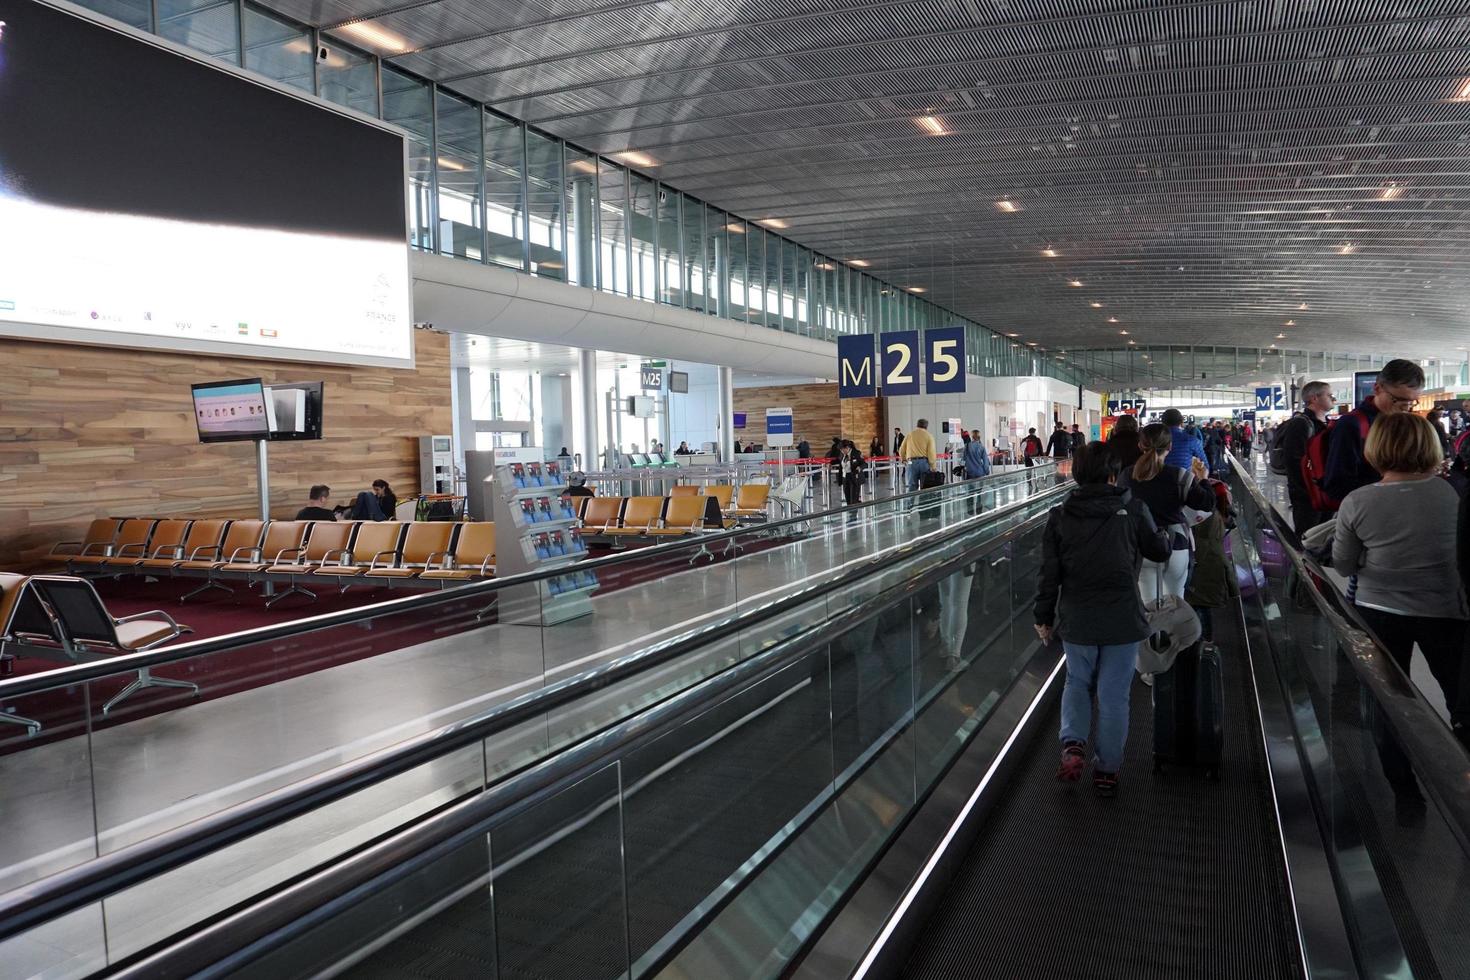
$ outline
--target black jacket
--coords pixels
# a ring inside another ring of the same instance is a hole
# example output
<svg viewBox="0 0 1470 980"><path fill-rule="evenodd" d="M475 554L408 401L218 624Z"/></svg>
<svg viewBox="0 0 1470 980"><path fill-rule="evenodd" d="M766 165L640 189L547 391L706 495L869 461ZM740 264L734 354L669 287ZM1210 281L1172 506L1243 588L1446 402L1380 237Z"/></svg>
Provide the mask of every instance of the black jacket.
<svg viewBox="0 0 1470 980"><path fill-rule="evenodd" d="M1115 432L1111 433L1107 442L1108 448L1121 460L1124 472L1131 469L1141 453L1137 433L1119 433Z"/></svg>
<svg viewBox="0 0 1470 980"><path fill-rule="evenodd" d="M1065 458L1069 455L1071 448L1071 442L1070 435L1063 430L1057 430L1052 433L1048 443L1048 450L1054 458Z"/></svg>
<svg viewBox="0 0 1470 980"><path fill-rule="evenodd" d="M1051 510L1044 532L1042 567L1034 610L1036 624L1052 626L1065 641L1083 644L1123 644L1143 640L1149 633L1137 585L1142 558L1165 562L1170 554L1168 537L1157 528L1146 507L1118 486L1084 485L1075 489L1063 503Z"/></svg>
<svg viewBox="0 0 1470 980"><path fill-rule="evenodd" d="M1380 413L1370 395L1357 409L1344 415L1335 423L1328 439L1324 474L1321 482L1323 491L1340 502L1354 490L1379 481L1381 476L1364 458L1365 436L1359 416L1365 417L1370 426Z"/></svg>
<svg viewBox="0 0 1470 980"><path fill-rule="evenodd" d="M1120 486L1130 491L1133 497L1146 505L1156 526L1163 528L1174 525L1187 523L1182 507L1209 512L1215 508L1216 500L1213 490L1191 474L1187 482L1180 468L1166 464L1154 479L1141 483L1133 482L1130 471L1125 471L1119 481Z"/></svg>
<svg viewBox="0 0 1470 980"><path fill-rule="evenodd" d="M1307 491L1301 471L1301 460L1305 455L1308 442L1316 434L1326 428L1326 423L1310 413L1299 412L1278 427L1275 446L1281 457L1289 492L1304 498Z"/></svg>
<svg viewBox="0 0 1470 980"><path fill-rule="evenodd" d="M840 454L829 465L837 479L844 482L861 482L864 476L866 462L859 452L854 451L850 457L852 468L850 473L843 475L842 470L842 458Z"/></svg>

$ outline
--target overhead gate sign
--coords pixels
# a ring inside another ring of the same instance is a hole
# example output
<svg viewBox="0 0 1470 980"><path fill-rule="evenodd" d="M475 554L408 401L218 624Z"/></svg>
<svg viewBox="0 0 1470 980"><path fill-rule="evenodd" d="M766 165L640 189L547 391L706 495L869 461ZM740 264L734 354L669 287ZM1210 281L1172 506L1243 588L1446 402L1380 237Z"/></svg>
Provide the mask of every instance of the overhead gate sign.
<svg viewBox="0 0 1470 980"><path fill-rule="evenodd" d="M885 332L879 335L848 335L837 338L839 398L872 397L876 395L918 395L922 390L929 394L963 393L966 389L964 327Z"/></svg>

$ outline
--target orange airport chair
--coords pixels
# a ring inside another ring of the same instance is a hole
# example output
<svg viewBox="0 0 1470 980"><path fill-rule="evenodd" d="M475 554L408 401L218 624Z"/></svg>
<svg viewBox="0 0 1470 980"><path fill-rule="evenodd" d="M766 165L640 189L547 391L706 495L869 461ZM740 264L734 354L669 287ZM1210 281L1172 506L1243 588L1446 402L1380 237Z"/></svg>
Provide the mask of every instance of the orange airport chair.
<svg viewBox="0 0 1470 980"><path fill-rule="evenodd" d="M585 534L600 534L611 528L615 528L622 514L625 498L619 497L594 497L589 498L582 516L582 526Z"/></svg>
<svg viewBox="0 0 1470 980"><path fill-rule="evenodd" d="M748 483L741 486L735 506L726 509L727 515L735 517L767 517L767 504L770 492L770 485L765 483Z"/></svg>
<svg viewBox="0 0 1470 980"><path fill-rule="evenodd" d="M397 522L369 522L361 522L350 549L340 555L336 564L324 563L313 569L311 575L336 579L341 585L340 591L345 593L351 586L353 580L363 576L371 567L380 563L387 568L397 564L404 524Z"/></svg>
<svg viewBox="0 0 1470 980"><path fill-rule="evenodd" d="M81 570L90 569L101 570L110 562L115 561L118 555L131 552L134 559L146 556L147 543L157 521L147 518L125 519L110 544L85 546L80 554L68 557L66 565L69 573L76 574Z"/></svg>
<svg viewBox="0 0 1470 980"><path fill-rule="evenodd" d="M248 580L272 565L284 564L286 559L300 555L303 550L303 540L312 522L300 521L273 521L268 523L259 547L251 549L247 556L232 559L218 566L214 571L246 575Z"/></svg>
<svg viewBox="0 0 1470 980"><path fill-rule="evenodd" d="M648 529L646 533L655 536L667 537L687 535L702 530L709 497L702 495L695 496L682 495L670 498L660 526Z"/></svg>
<svg viewBox="0 0 1470 980"><path fill-rule="evenodd" d="M135 554L118 548L116 560L107 564L109 570L122 565L135 570L146 561L162 559L169 562L182 557L183 544L193 522L185 519L165 519L159 521L146 548L131 549Z"/></svg>
<svg viewBox="0 0 1470 980"><path fill-rule="evenodd" d="M584 495L580 495L569 498L571 499L575 517L580 521L582 518L588 506L588 502L594 498Z"/></svg>
<svg viewBox="0 0 1470 980"><path fill-rule="evenodd" d="M616 538L630 536L647 535L650 530L658 525L663 513L665 503L668 498L648 496L637 496L627 498L619 527L604 527L603 533Z"/></svg>
<svg viewBox="0 0 1470 980"><path fill-rule="evenodd" d="M417 577L423 571L432 567L436 560L442 560L448 554L453 533L459 525L447 522L413 522L408 525L408 531L397 561L391 565L378 565L375 561L364 573L364 577L388 579L391 586L391 581Z"/></svg>
<svg viewBox="0 0 1470 980"><path fill-rule="evenodd" d="M452 555L452 561L446 562L445 567L426 569L419 574L419 579L438 581L446 588L450 582L462 582L477 579L493 577L494 573L496 543L494 522L473 522L462 525Z"/></svg>
<svg viewBox="0 0 1470 980"><path fill-rule="evenodd" d="M263 570L266 575L285 575L288 580L288 588L265 602L266 609L290 594L306 595L314 601L317 594L297 584L297 577L310 574L318 567L338 556L348 553L353 534L359 527L358 522L339 522L319 521L312 524L305 548L294 561L273 564Z"/></svg>
<svg viewBox="0 0 1470 980"><path fill-rule="evenodd" d="M121 522L115 518L102 518L91 521L81 540L57 542L52 548L49 557L65 558L70 556L100 552L111 545L116 535Z"/></svg>
<svg viewBox="0 0 1470 980"><path fill-rule="evenodd" d="M186 537L174 548L154 547L151 556L134 562L134 569L145 573L154 570L172 570L190 560L218 559L221 542L230 520L196 520L191 522ZM155 532L155 545L161 532Z"/></svg>
<svg viewBox="0 0 1470 980"><path fill-rule="evenodd" d="M719 507L722 512L731 506L734 493L734 486L726 484L717 484L713 485L706 485L702 491L707 495L715 497Z"/></svg>
<svg viewBox="0 0 1470 980"><path fill-rule="evenodd" d="M671 497L680 497L701 494L701 488L695 484L677 484L671 488Z"/></svg>
<svg viewBox="0 0 1470 980"><path fill-rule="evenodd" d="M215 548L207 548L205 552L213 552L208 558L189 558L175 565L175 570L206 572L206 583L180 597L180 603L213 588L232 594L233 588L215 579L215 572L228 563L239 560L246 560L259 553L262 535L265 529L265 522L258 520L236 520L231 523L222 544Z"/></svg>

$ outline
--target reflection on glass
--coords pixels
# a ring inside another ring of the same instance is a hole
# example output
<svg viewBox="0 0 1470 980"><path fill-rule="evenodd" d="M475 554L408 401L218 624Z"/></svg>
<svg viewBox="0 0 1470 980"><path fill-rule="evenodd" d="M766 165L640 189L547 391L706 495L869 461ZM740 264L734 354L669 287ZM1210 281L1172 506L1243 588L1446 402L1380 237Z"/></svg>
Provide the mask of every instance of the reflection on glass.
<svg viewBox="0 0 1470 980"><path fill-rule="evenodd" d="M489 261L495 264L523 270L525 265L524 244L524 201L522 129L521 125L486 111L484 118L486 222L489 235Z"/></svg>
<svg viewBox="0 0 1470 980"><path fill-rule="evenodd" d="M278 81L309 92L313 89L313 50L311 32L307 29L261 11L247 5L243 10L244 46L245 54L244 67Z"/></svg>
<svg viewBox="0 0 1470 980"><path fill-rule="evenodd" d="M235 5L229 0L157 0L158 32L161 36L222 60L237 63L239 50L238 25Z"/></svg>
<svg viewBox="0 0 1470 980"><path fill-rule="evenodd" d="M658 266L660 298L667 305L682 306L683 294L681 289L680 226L679 194L660 185L657 194L658 242L659 261Z"/></svg>
<svg viewBox="0 0 1470 980"><path fill-rule="evenodd" d="M753 224L745 224L748 254L747 261L747 295L745 300L749 323L765 325L766 321L765 311L766 307L765 230Z"/></svg>
<svg viewBox="0 0 1470 980"><path fill-rule="evenodd" d="M151 3L146 0L80 0L79 6L92 10L141 30L149 30L151 18Z"/></svg>
<svg viewBox="0 0 1470 980"><path fill-rule="evenodd" d="M568 146L565 153L566 171L566 202L569 274L568 281L578 285L595 286L596 282L598 165L596 157Z"/></svg>
<svg viewBox="0 0 1470 980"><path fill-rule="evenodd" d="M705 280L708 263L704 255L705 236L704 231L704 205L694 198L684 194L682 201L682 231L681 240L683 267L683 285L686 308L698 311L707 311L707 297L705 293Z"/></svg>
<svg viewBox="0 0 1470 980"><path fill-rule="evenodd" d="M373 117L378 115L377 73L375 63L370 56L345 45L330 37L324 37L324 45L328 51L327 57L317 68L319 95L327 100Z"/></svg>
<svg viewBox="0 0 1470 980"><path fill-rule="evenodd" d="M621 295L630 295L629 267L627 206L627 170L605 160L600 162L599 199L598 203L600 258L598 282L601 289Z"/></svg>
<svg viewBox="0 0 1470 980"><path fill-rule="evenodd" d="M429 250L433 249L432 150L433 122L429 86L399 71L382 67L383 101L383 119L408 130L408 174L410 217L410 243L413 247Z"/></svg>
<svg viewBox="0 0 1470 980"><path fill-rule="evenodd" d="M657 189L654 181L630 171L629 176L631 192L629 214L631 251L630 268L632 296L651 301L657 298L656 271L656 253L657 233L655 207Z"/></svg>
<svg viewBox="0 0 1470 980"><path fill-rule="evenodd" d="M565 281L567 273L563 244L564 197L562 187L562 148L560 142L527 131L526 137L529 196L528 202L531 263L530 271L538 276Z"/></svg>
<svg viewBox="0 0 1470 980"><path fill-rule="evenodd" d="M483 258L482 213L480 194L481 147L481 112L476 106L439 90L437 94L438 147L435 159L438 181L439 248L441 253L476 260Z"/></svg>

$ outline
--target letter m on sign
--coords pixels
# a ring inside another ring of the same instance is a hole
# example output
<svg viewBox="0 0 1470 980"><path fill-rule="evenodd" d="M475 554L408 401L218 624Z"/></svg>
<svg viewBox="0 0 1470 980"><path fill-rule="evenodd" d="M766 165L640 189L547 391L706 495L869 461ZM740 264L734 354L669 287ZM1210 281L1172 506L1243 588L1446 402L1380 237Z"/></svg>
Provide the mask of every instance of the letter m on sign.
<svg viewBox="0 0 1470 980"><path fill-rule="evenodd" d="M873 397L876 393L874 361L875 357L875 339L872 334L839 336L838 341L838 364L839 398Z"/></svg>

